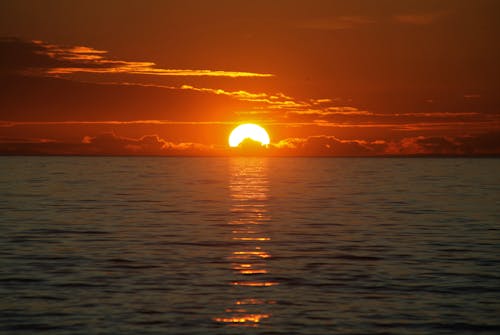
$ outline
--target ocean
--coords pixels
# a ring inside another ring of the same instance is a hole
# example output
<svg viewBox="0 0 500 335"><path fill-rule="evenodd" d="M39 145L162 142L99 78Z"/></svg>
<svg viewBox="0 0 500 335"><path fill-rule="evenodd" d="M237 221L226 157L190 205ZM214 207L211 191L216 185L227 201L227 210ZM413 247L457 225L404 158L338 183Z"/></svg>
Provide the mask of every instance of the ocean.
<svg viewBox="0 0 500 335"><path fill-rule="evenodd" d="M240 157L214 158L105 157L0 157L0 334L380 334L500 334L500 159L446 158L262 158Z"/></svg>

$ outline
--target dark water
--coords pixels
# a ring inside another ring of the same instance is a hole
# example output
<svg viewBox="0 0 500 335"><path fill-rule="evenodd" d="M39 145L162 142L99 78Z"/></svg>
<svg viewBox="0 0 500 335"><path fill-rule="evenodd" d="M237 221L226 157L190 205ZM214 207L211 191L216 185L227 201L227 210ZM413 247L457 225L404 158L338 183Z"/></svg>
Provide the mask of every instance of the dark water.
<svg viewBox="0 0 500 335"><path fill-rule="evenodd" d="M186 158L0 157L0 333L5 334L456 334L500 334L500 159L426 159Z"/></svg>

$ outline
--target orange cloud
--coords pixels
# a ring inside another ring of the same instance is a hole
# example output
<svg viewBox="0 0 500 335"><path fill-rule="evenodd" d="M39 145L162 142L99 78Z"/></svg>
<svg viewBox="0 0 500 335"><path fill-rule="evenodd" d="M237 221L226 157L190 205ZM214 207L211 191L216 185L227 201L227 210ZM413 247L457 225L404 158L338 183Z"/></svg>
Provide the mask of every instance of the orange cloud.
<svg viewBox="0 0 500 335"><path fill-rule="evenodd" d="M374 115L374 113L368 111L358 110L357 108L348 106L335 106L333 107L327 107L323 109L318 109L296 110L287 112L287 116L294 115L305 115L320 116L343 115Z"/></svg>
<svg viewBox="0 0 500 335"><path fill-rule="evenodd" d="M368 17L364 16L339 16L330 18L312 20L304 22L298 25L298 27L303 29L318 30L342 30L353 29L357 27L367 25L375 22L374 20Z"/></svg>
<svg viewBox="0 0 500 335"><path fill-rule="evenodd" d="M239 123L235 121L182 121L160 120L136 120L130 121L108 120L102 121L18 121L0 121L0 127L33 126L47 126L52 125L59 126L82 125L82 126L89 125L234 125Z"/></svg>
<svg viewBox="0 0 500 335"><path fill-rule="evenodd" d="M228 71L204 69L171 69L157 68L155 62L140 62L134 61L114 60L106 58L107 51L99 50L84 46L65 47L53 44L49 44L42 41L31 41L40 48L36 53L45 55L56 60L70 62L65 64L60 64L66 66L56 66L38 70L47 75L57 76L78 73L113 74L134 74L158 76L201 76L224 77L236 78L237 77L269 77L273 74L236 71Z"/></svg>
<svg viewBox="0 0 500 335"><path fill-rule="evenodd" d="M165 85L149 83L127 82L100 82L96 84L107 85L133 86L158 88L172 90L182 90L199 92L216 95L229 97L241 101L250 102L255 103L252 110L236 112L239 114L267 114L272 111L287 110L302 110L311 106L311 103L298 101L292 97L280 92L272 94L261 92L257 93L244 90L231 91L218 88L197 87L185 84L180 86ZM323 99L323 101L332 101L328 99ZM346 109L350 108L354 110L355 108L349 107L345 107Z"/></svg>
<svg viewBox="0 0 500 335"><path fill-rule="evenodd" d="M293 98L282 93L271 94L263 93L254 93L243 90L233 91L228 91L221 89L203 88L199 88L189 85L182 85L180 89L197 91L202 92L206 92L218 95L224 95L232 97L243 101L247 101L261 103L265 103L271 107L286 108L296 108L305 107L309 105L302 102L297 102Z"/></svg>
<svg viewBox="0 0 500 335"><path fill-rule="evenodd" d="M402 14L396 15L393 17L395 21L401 23L405 24L418 25L426 25L431 24L435 22L442 17L448 13L444 12L431 12L429 13L420 13Z"/></svg>

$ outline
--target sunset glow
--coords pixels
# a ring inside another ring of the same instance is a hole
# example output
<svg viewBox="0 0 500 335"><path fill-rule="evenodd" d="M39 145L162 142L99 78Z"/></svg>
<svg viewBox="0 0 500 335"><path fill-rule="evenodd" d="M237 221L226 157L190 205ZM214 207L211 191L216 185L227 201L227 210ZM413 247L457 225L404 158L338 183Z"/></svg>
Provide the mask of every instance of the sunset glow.
<svg viewBox="0 0 500 335"><path fill-rule="evenodd" d="M71 13L61 12L55 4L40 5L35 14L28 1L9 1L0 4L0 50L3 58L0 74L4 89L0 91L0 154L19 155L218 156L416 156L420 155L461 156L500 155L500 111L498 60L500 52L496 42L500 21L488 13L497 13L496 2L432 1L356 5L348 1L291 1L290 10L284 10L281 2L263 3L247 7L236 1L226 5L209 2L201 6L169 1L155 3L151 12L145 10L150 6L116 6L111 2L88 4L77 0ZM99 25L86 25L96 12L103 15ZM128 18L135 18L141 30L133 29ZM380 40L390 41L391 48L384 48ZM238 124L237 128L228 143L228 136Z"/></svg>

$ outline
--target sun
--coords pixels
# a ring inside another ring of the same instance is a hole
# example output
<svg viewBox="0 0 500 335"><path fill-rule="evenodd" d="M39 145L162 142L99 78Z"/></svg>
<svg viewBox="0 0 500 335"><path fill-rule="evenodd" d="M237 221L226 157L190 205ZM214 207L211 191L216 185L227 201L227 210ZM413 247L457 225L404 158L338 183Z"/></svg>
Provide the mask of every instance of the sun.
<svg viewBox="0 0 500 335"><path fill-rule="evenodd" d="M271 142L268 134L266 130L260 126L255 124L243 124L236 127L231 133L229 137L229 147L236 147L243 141L248 138L261 143L261 145L267 145Z"/></svg>

